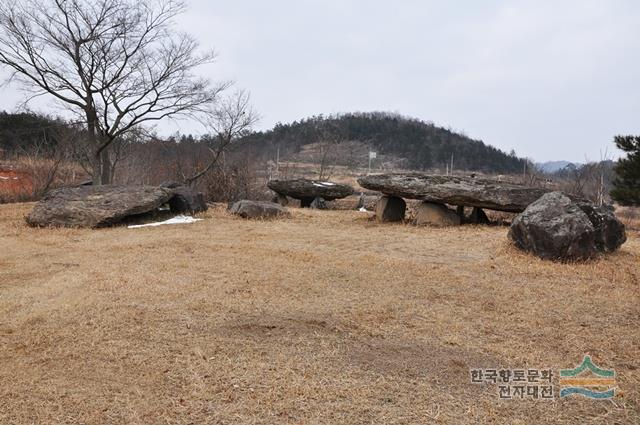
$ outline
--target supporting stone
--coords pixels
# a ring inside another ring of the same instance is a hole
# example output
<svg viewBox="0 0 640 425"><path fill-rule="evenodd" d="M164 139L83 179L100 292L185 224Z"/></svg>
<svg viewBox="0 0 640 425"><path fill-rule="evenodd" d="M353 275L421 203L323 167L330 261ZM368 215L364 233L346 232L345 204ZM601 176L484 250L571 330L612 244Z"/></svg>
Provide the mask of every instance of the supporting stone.
<svg viewBox="0 0 640 425"><path fill-rule="evenodd" d="M443 226L453 226L460 225L461 221L459 214L442 204L427 202L423 202L417 207L416 222L417 225Z"/></svg>
<svg viewBox="0 0 640 425"><path fill-rule="evenodd" d="M365 197L363 192L362 191L359 197L358 203L356 207L357 210L361 210L360 209L365 207Z"/></svg>
<svg viewBox="0 0 640 425"><path fill-rule="evenodd" d="M279 194L275 193L277 194L273 197L273 200L271 201L279 204L284 207L285 207L289 204L289 200L287 196L285 195Z"/></svg>
<svg viewBox="0 0 640 425"><path fill-rule="evenodd" d="M323 210L327 209L327 206L325 200L321 197L316 197L311 203L308 208L314 209L318 209Z"/></svg>
<svg viewBox="0 0 640 425"><path fill-rule="evenodd" d="M469 218L469 221L474 224L488 224L491 222L490 221L483 209L474 206L471 214Z"/></svg>
<svg viewBox="0 0 640 425"><path fill-rule="evenodd" d="M406 202L402 198L390 196L382 196L378 201L376 205L376 217L379 222L396 222L404 220L406 209Z"/></svg>

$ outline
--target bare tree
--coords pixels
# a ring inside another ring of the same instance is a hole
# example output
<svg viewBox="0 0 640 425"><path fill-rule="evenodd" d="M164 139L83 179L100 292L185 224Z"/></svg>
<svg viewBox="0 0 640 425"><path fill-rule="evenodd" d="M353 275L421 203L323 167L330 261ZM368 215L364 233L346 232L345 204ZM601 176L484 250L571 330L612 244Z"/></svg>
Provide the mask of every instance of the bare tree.
<svg viewBox="0 0 640 425"><path fill-rule="evenodd" d="M345 140L343 132L339 125L333 121L318 122L317 126L314 130L314 136L316 140L318 169L318 180L328 179L331 175L333 167L336 161L336 157L337 146Z"/></svg>
<svg viewBox="0 0 640 425"><path fill-rule="evenodd" d="M189 177L183 176L185 183L191 185L211 171L216 166L223 156L225 152L232 143L249 133L259 119L259 117L250 104L250 96L248 92L240 90L232 94L221 99L209 116L208 121L208 126L211 132L211 136L207 147L211 154L211 158L206 165Z"/></svg>
<svg viewBox="0 0 640 425"><path fill-rule="evenodd" d="M208 80L196 77L193 72L196 68L214 60L214 52L197 53L198 43L191 36L176 31L174 25L175 17L184 11L184 2L179 0L13 0L0 3L0 62L13 70L11 79L17 79L31 94L31 98L47 94L73 111L86 126L88 143L91 148L92 172L94 184L107 184L111 182L112 166L108 151L112 144L134 128L169 117L192 116L206 112L221 91L228 87L227 83L211 85Z"/></svg>
<svg viewBox="0 0 640 425"><path fill-rule="evenodd" d="M334 161L335 144L329 140L325 139L318 143L318 180L329 179L331 175Z"/></svg>

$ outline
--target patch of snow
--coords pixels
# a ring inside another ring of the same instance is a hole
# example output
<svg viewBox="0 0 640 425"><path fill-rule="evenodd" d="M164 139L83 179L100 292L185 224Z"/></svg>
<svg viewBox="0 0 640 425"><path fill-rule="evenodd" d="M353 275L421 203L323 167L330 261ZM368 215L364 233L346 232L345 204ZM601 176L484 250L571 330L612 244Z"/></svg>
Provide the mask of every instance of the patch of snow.
<svg viewBox="0 0 640 425"><path fill-rule="evenodd" d="M5 180L9 180L10 178L11 177L0 176L0 179Z"/></svg>
<svg viewBox="0 0 640 425"><path fill-rule="evenodd" d="M197 219L190 216L179 215L164 221L144 224L138 225L131 225L127 227L130 229L140 228L147 227L153 227L162 225L185 224L189 224L203 220L201 219Z"/></svg>
<svg viewBox="0 0 640 425"><path fill-rule="evenodd" d="M364 207L362 207L357 211L362 212L370 212Z"/></svg>
<svg viewBox="0 0 640 425"><path fill-rule="evenodd" d="M321 187L334 186L335 184L336 183L328 182L313 182L314 186Z"/></svg>

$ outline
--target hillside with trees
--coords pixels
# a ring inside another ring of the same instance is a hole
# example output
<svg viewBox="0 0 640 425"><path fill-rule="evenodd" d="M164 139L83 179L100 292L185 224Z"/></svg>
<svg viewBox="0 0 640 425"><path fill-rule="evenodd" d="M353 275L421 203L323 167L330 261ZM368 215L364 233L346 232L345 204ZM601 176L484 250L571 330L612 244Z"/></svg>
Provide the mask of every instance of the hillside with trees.
<svg viewBox="0 0 640 425"><path fill-rule="evenodd" d="M13 113L9 113L5 111L0 111L0 152L4 152L5 154L29 152L36 147L46 146L50 148L54 147L59 142L61 129L70 129L71 126L61 120L30 112Z"/></svg>
<svg viewBox="0 0 640 425"><path fill-rule="evenodd" d="M281 158L300 152L305 145L316 143L324 144L328 147L356 141L367 145L372 150L404 159L406 168L421 170L450 166L453 157L453 167L457 170L471 170L500 173L521 173L526 160L516 156L514 152L508 154L479 140L475 140L446 128L438 127L432 123L385 112L374 112L370 113L351 113L334 116L316 116L287 124L277 124L272 130L254 133L243 140L244 147L265 152L272 156L278 150Z"/></svg>

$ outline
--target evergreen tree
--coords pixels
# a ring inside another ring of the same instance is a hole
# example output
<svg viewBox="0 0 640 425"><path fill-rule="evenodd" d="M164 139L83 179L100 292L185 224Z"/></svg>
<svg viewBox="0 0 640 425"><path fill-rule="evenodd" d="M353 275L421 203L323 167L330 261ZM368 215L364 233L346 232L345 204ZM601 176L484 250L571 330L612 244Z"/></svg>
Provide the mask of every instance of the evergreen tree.
<svg viewBox="0 0 640 425"><path fill-rule="evenodd" d="M640 136L616 136L614 142L618 148L627 153L627 157L620 159L615 167L616 178L613 180L614 188L610 194L613 199L622 205L635 206L640 206Z"/></svg>

